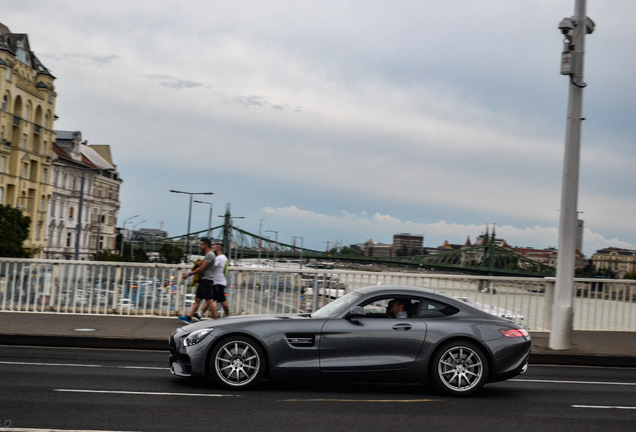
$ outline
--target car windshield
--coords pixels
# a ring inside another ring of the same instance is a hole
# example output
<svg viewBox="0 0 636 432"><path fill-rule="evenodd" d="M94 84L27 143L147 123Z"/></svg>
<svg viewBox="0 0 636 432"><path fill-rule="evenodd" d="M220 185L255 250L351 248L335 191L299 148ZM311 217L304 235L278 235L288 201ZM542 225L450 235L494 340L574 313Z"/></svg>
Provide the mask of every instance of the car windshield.
<svg viewBox="0 0 636 432"><path fill-rule="evenodd" d="M325 318L333 318L337 316L346 309L352 304L356 301L359 300L362 295L356 292L352 291L326 305L319 309L315 312L311 314L312 317Z"/></svg>

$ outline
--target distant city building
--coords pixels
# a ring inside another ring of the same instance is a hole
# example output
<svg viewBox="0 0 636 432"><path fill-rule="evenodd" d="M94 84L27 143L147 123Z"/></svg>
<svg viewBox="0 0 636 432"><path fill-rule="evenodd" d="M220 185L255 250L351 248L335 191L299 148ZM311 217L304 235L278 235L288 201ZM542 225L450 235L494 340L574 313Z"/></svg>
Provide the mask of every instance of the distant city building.
<svg viewBox="0 0 636 432"><path fill-rule="evenodd" d="M0 113L0 204L7 205L21 209L24 215L31 218L30 234L24 245L34 258L42 258L46 242L45 227L47 214L46 210L53 190L49 184L51 156L51 144L54 140L53 124L55 117L55 103L57 94L54 85L55 78L31 50L28 34L12 33L7 26L0 24L0 94L2 98Z"/></svg>
<svg viewBox="0 0 636 432"><path fill-rule="evenodd" d="M371 257L378 257L380 258L393 257L393 245L389 244L385 244L377 243L371 239L366 242L363 250L364 256Z"/></svg>
<svg viewBox="0 0 636 432"><path fill-rule="evenodd" d="M512 250L516 253L527 258L539 263L557 268L558 251L555 249L539 249L529 248L513 247ZM578 249L575 254L575 269L583 269L587 264L588 260Z"/></svg>
<svg viewBox="0 0 636 432"><path fill-rule="evenodd" d="M84 260L90 259L100 250L115 250L117 216L120 205L119 198L119 186L122 182L110 155L110 146L88 146L86 141L82 141L81 131L56 131L57 139L53 145L54 159L52 163L51 183L54 187L49 207L47 227L48 233L47 258L56 259L73 259L78 232L77 227L80 214L80 200L82 203L79 236L79 259Z"/></svg>
<svg viewBox="0 0 636 432"><path fill-rule="evenodd" d="M150 241L151 240L157 240L166 239L168 236L168 232L163 230L158 229L144 228L140 228L133 236L136 240L138 236L139 237L144 240Z"/></svg>
<svg viewBox="0 0 636 432"><path fill-rule="evenodd" d="M424 236L420 235L413 235L406 233L402 233L400 234L395 234L393 237L393 243L392 247L394 256L398 253L404 253L404 255L412 255L421 254L423 249L424 241Z"/></svg>
<svg viewBox="0 0 636 432"><path fill-rule="evenodd" d="M622 278L627 272L636 272L636 250L632 250L610 247L595 251L591 259L594 266L597 271L604 269L608 269L614 272L618 278Z"/></svg>

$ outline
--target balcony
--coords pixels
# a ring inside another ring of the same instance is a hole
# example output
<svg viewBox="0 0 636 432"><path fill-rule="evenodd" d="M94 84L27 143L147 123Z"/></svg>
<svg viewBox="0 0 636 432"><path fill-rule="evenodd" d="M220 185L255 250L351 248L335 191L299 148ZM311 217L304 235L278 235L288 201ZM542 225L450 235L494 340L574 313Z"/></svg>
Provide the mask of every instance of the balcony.
<svg viewBox="0 0 636 432"><path fill-rule="evenodd" d="M34 133L36 134L40 134L40 132L41 126L36 124L35 126L34 124Z"/></svg>
<svg viewBox="0 0 636 432"><path fill-rule="evenodd" d="M13 115L13 124L19 126L20 124L20 122L21 118L19 116L15 115Z"/></svg>

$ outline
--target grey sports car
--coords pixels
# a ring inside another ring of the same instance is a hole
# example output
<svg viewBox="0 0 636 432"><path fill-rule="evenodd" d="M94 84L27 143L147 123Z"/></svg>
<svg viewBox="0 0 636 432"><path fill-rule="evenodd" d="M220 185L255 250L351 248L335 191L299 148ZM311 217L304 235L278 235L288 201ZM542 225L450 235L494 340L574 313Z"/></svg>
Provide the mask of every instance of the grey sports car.
<svg viewBox="0 0 636 432"><path fill-rule="evenodd" d="M373 286L352 291L310 314L234 316L187 325L176 330L169 338L171 372L180 377L210 377L223 388L246 389L255 385L261 378L334 381L347 380L374 382L419 383L431 382L444 394L463 396L474 394L486 383L508 379L526 371L530 353L531 339L523 325L484 312L462 301L432 290L407 286Z"/></svg>

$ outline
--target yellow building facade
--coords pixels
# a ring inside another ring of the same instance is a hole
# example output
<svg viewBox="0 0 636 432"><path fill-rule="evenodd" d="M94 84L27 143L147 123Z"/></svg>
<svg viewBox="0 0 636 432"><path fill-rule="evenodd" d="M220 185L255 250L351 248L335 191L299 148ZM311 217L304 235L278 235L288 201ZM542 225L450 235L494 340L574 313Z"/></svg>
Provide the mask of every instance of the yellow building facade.
<svg viewBox="0 0 636 432"><path fill-rule="evenodd" d="M56 94L54 84L55 77L51 73L39 60L31 50L27 34L12 33L5 25L0 24L0 95L2 102L0 113L0 204L20 208L24 215L31 217L30 235L24 245L34 258L42 258L46 240L46 220L48 204L52 191L50 184L52 142L55 140L54 127Z"/></svg>

